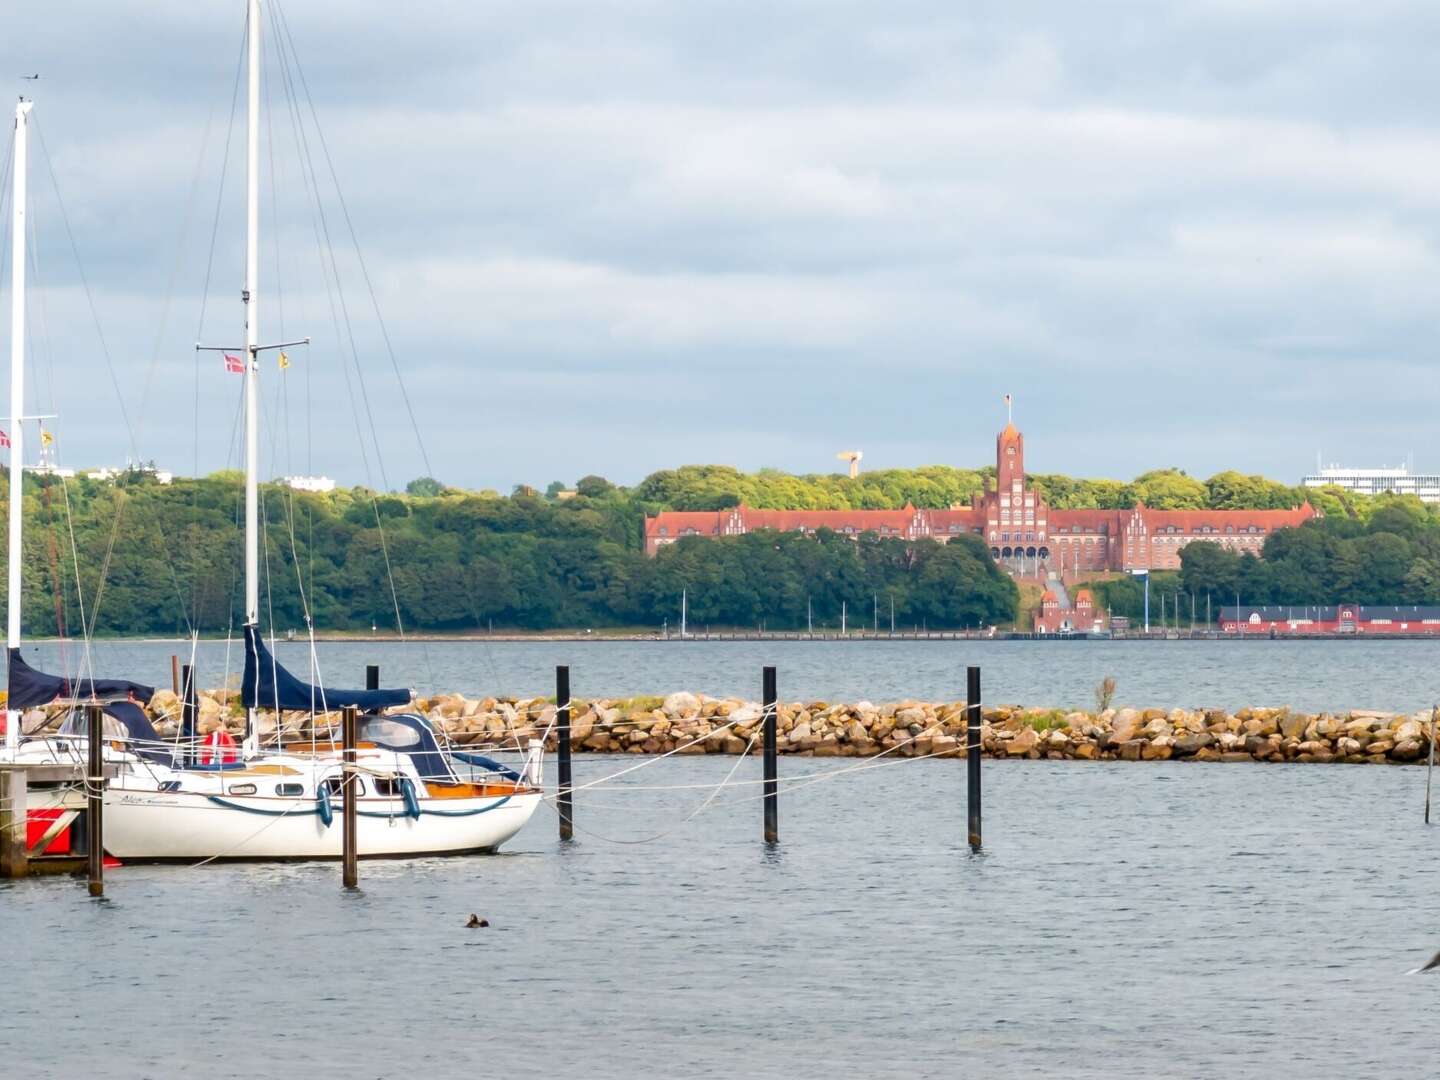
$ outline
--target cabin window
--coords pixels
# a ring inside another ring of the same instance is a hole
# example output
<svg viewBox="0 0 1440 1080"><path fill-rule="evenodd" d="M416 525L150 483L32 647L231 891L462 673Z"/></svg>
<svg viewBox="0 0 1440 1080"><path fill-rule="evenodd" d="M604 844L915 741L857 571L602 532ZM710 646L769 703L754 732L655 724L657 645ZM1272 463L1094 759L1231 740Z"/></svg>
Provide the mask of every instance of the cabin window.
<svg viewBox="0 0 1440 1080"><path fill-rule="evenodd" d="M240 784L232 784L227 789L227 794L232 795L254 795L258 789L254 783L242 783Z"/></svg>
<svg viewBox="0 0 1440 1080"><path fill-rule="evenodd" d="M399 778L392 776L375 776L373 780L375 792L378 796L391 797L398 797L401 793Z"/></svg>
<svg viewBox="0 0 1440 1080"><path fill-rule="evenodd" d="M334 800L343 799L342 778L338 776L323 779L322 785ZM354 782L354 789L357 797L365 796L365 788L363 780L357 777Z"/></svg>
<svg viewBox="0 0 1440 1080"><path fill-rule="evenodd" d="M303 784L295 783L280 783L275 786L275 793L280 796L294 797L303 795L304 791Z"/></svg>

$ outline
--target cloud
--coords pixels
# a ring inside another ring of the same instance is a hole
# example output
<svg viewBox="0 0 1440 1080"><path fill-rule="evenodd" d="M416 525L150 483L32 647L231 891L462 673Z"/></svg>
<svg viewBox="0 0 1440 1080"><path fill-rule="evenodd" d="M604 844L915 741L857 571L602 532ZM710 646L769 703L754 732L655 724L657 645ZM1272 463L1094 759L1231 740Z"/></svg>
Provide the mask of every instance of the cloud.
<svg viewBox="0 0 1440 1080"><path fill-rule="evenodd" d="M346 373L363 372L392 483L424 469L369 292L372 284L435 471L450 482L499 487L601 471L622 482L689 459L828 470L840 445L864 445L867 463L985 462L1002 393L1015 393L1036 469L1127 476L1169 462L1202 474L1230 466L1290 478L1309 465L1311 430L1324 430L1327 451L1362 463L1380 431L1430 457L1436 299L1440 136L1425 105L1440 89L1427 47L1440 19L1432 4L1198 0L1163 6L1133 0L972 8L919 0L891 4L536 0L529 4L282 4L268 22L261 334L306 335L288 414L267 416L267 439L314 448L306 467L364 481ZM31 380L65 415L66 456L82 464L120 461L128 446L47 170L53 166L143 455L181 468L225 465L234 385L196 360L195 338L227 342L241 331L240 119L230 114L243 8L161 1L133 11L86 0L60 7L24 0L11 67L42 70L37 111L46 144L32 174L48 340L56 374ZM286 27L303 64L304 84L282 69L272 45ZM1404 402L1367 392L1380 374L1406 381ZM199 448L190 434L197 393L204 420ZM300 373L310 378L310 411L299 409ZM331 158L346 196L342 207L329 180Z"/></svg>

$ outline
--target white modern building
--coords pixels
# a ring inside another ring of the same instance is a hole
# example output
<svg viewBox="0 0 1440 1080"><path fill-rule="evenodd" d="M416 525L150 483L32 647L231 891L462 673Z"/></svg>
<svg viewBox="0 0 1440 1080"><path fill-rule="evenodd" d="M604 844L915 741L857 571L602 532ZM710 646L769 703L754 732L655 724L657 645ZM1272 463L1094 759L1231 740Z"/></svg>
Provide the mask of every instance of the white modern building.
<svg viewBox="0 0 1440 1080"><path fill-rule="evenodd" d="M325 476L287 476L282 478L282 482L294 490L321 493L333 491L336 483L330 478Z"/></svg>
<svg viewBox="0 0 1440 1080"><path fill-rule="evenodd" d="M1330 465L1302 478L1302 486L1309 488L1332 486L1369 496L1387 493L1416 496L1426 503L1440 503L1440 474L1423 474L1411 472L1408 466L1369 468L1351 468L1338 465Z"/></svg>

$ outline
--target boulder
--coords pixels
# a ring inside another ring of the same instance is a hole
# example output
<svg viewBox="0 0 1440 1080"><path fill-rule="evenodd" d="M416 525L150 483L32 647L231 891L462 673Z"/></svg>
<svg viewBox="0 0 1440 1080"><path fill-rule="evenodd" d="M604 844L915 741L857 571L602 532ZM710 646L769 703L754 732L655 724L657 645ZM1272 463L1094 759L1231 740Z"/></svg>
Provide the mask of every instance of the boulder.
<svg viewBox="0 0 1440 1080"><path fill-rule="evenodd" d="M1034 729L1029 727L1019 730L1005 745L1005 750L1008 755L1019 756L1027 753L1039 744L1039 735Z"/></svg>
<svg viewBox="0 0 1440 1080"><path fill-rule="evenodd" d="M698 715L701 705L699 698L693 693L681 691L669 695L663 700L662 710L669 719L688 718Z"/></svg>
<svg viewBox="0 0 1440 1080"><path fill-rule="evenodd" d="M1132 708L1123 708L1114 716L1110 741L1113 744L1123 744L1132 740L1141 726L1142 716L1138 711Z"/></svg>

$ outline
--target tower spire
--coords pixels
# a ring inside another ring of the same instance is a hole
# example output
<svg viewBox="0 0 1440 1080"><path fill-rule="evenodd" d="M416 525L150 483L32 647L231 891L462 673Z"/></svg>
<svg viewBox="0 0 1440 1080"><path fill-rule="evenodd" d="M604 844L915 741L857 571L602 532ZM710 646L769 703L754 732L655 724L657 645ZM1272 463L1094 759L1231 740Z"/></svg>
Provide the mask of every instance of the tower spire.
<svg viewBox="0 0 1440 1080"><path fill-rule="evenodd" d="M1010 393L1004 394L1004 400L1007 410L1007 424L1013 424L1013 399Z"/></svg>

